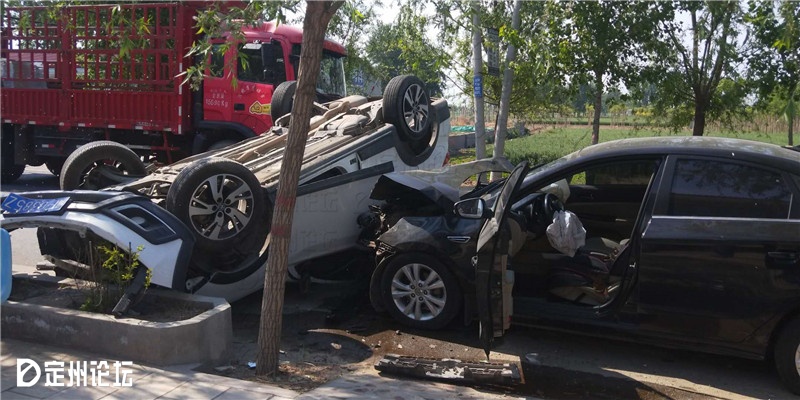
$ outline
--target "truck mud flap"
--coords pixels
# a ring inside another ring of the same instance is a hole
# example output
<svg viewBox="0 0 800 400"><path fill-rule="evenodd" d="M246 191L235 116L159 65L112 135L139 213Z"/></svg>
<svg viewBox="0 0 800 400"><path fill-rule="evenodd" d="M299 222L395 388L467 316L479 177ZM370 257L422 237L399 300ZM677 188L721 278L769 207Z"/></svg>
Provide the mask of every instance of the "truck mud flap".
<svg viewBox="0 0 800 400"><path fill-rule="evenodd" d="M375 369L382 372L421 378L480 384L511 386L520 384L522 380L519 368L516 364L510 363L468 362L455 359L441 359L421 358L388 354L375 364Z"/></svg>

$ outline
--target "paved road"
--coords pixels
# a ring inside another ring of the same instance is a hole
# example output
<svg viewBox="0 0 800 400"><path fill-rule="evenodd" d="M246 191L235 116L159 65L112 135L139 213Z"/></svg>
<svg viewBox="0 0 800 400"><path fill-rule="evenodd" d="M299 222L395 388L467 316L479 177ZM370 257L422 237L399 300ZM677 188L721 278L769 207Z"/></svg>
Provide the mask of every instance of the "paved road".
<svg viewBox="0 0 800 400"><path fill-rule="evenodd" d="M591 398L594 390L599 397L607 398L609 394L605 388L617 386L611 398L688 398L693 393L699 394L696 398L757 399L793 398L791 394L785 390L771 367L765 363L680 351L674 351L616 341L561 334L532 329L513 328L501 344L493 349L499 353L521 360L529 359L542 366L524 371L529 387L527 394L553 398ZM41 259L34 230L24 229L12 233L13 258L16 272L35 272L33 265ZM58 188L58 180L43 167L29 168L17 182L0 188L3 194L29 190L49 190ZM429 335L455 343L462 343L466 346L475 344L473 332L444 331ZM555 395L549 385L560 385ZM233 307L250 307L254 305L236 304ZM564 393L565 387L574 393ZM675 389L681 390L677 395Z"/></svg>

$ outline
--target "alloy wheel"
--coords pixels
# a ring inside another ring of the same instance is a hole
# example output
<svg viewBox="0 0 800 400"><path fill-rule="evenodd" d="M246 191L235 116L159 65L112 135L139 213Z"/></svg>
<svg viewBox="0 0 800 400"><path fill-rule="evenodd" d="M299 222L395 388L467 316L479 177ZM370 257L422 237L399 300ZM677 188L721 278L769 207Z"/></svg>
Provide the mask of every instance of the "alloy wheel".
<svg viewBox="0 0 800 400"><path fill-rule="evenodd" d="M431 268L423 264L415 263L404 265L393 275L391 287L391 295L395 305L400 312L411 319L419 321L430 320L437 317L443 310L447 301L447 291L442 277Z"/></svg>
<svg viewBox="0 0 800 400"><path fill-rule="evenodd" d="M189 205L189 217L196 232L200 235L213 240L221 240L234 236L244 229L249 223L254 211L254 200L252 190L242 179L234 175L226 174L218 174L210 177L202 182L193 192Z"/></svg>
<svg viewBox="0 0 800 400"><path fill-rule="evenodd" d="M404 93L402 106L403 116L409 128L414 134L421 135L424 128L427 127L427 121L429 117L429 112L426 95L423 87L415 84L411 84Z"/></svg>

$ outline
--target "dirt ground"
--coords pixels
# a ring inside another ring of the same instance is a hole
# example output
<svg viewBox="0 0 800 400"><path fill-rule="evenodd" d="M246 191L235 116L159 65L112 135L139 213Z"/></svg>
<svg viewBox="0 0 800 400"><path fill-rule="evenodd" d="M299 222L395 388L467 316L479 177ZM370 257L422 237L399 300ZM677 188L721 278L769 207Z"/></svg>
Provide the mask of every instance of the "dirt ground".
<svg viewBox="0 0 800 400"><path fill-rule="evenodd" d="M387 316L374 312L364 289L360 291L357 283L313 284L307 293L302 293L298 286L290 283L287 288L283 319L280 361L280 374L272 377L255 377L255 370L247 364L256 360L261 294L255 294L233 304L234 351L229 363L202 368L205 372L242 379L266 382L301 392L309 391L327 382L352 373L375 373L374 364L386 354L397 354L433 358L455 358L467 360L486 360L483 351L471 346L477 343L477 330L473 331L471 327L440 332L438 337L430 332L418 332L403 329Z"/></svg>
<svg viewBox="0 0 800 400"><path fill-rule="evenodd" d="M457 320L445 329L438 331L420 331L404 328L389 317L373 310L363 285L351 282L333 284L312 284L305 293L295 284L287 284L284 308L279 372L276 376L256 377L254 368L250 364L256 361L261 299L259 292L232 304L233 346L230 358L225 362L202 366L199 371L246 380L266 383L301 392L310 391L328 382L349 374L377 374L374 366L386 353L432 359L448 358L472 362L486 361L486 355L478 346L477 323L464 324ZM517 364L523 372L525 383L514 387L493 386L481 388L491 392L559 399L607 398L624 399L668 399L673 398L708 399L702 395L657 385L642 385L634 381L609 380L596 375L577 374L561 369L535 368L535 364L521 364L521 357L493 352L491 362L508 362ZM24 296L28 302L74 308L81 303L73 287L45 288L38 285L19 285L15 282L13 296L19 301ZM176 320L188 318L204 310L187 310L186 305L176 304L170 307L146 301L137 308L136 318L151 320ZM523 331L517 334L541 336L542 332L528 333Z"/></svg>
<svg viewBox="0 0 800 400"><path fill-rule="evenodd" d="M26 279L15 279L9 300L77 310L86 302L90 288L89 283L67 284L44 283ZM153 296L152 292L145 294L141 301L129 311L126 317L153 322L165 322L185 320L194 317L210 309L211 305L199 305L195 303L174 300L169 302L160 301L158 296ZM113 300L105 311L109 314L114 304ZM98 293L103 293L101 289L93 289Z"/></svg>
<svg viewBox="0 0 800 400"><path fill-rule="evenodd" d="M256 361L261 297L258 293L233 303L234 350L229 362L202 367L203 372L276 385L300 392L309 391L327 382L349 374L377 374L374 366L384 355L389 354L438 359L447 358L473 362L485 361L486 357L479 345L477 323L463 324L459 319L443 330L435 331L422 331L405 328L387 315L375 312L370 304L365 288L355 283L329 284L312 284L307 293L303 293L297 285L289 283L287 289L284 308L279 375L270 377L256 377L254 369L247 364ZM554 399L668 399L679 398L706 400L707 396L658 385L643 385L635 381L626 381L576 373L562 369L528 370L532 365L521 364L521 356L492 352L490 362L514 363L523 370L524 382L515 387L493 386L480 388L489 392ZM521 328L520 336L542 336L542 332L526 332Z"/></svg>

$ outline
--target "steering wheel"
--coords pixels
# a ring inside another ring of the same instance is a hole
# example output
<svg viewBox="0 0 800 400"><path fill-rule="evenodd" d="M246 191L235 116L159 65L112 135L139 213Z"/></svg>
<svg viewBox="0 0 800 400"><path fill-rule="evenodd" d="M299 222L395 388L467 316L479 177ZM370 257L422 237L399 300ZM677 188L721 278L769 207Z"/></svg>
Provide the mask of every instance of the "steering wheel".
<svg viewBox="0 0 800 400"><path fill-rule="evenodd" d="M565 209L563 204L557 196L551 193L545 193L542 204L543 214L547 219L552 220L554 214L558 211L564 211Z"/></svg>

